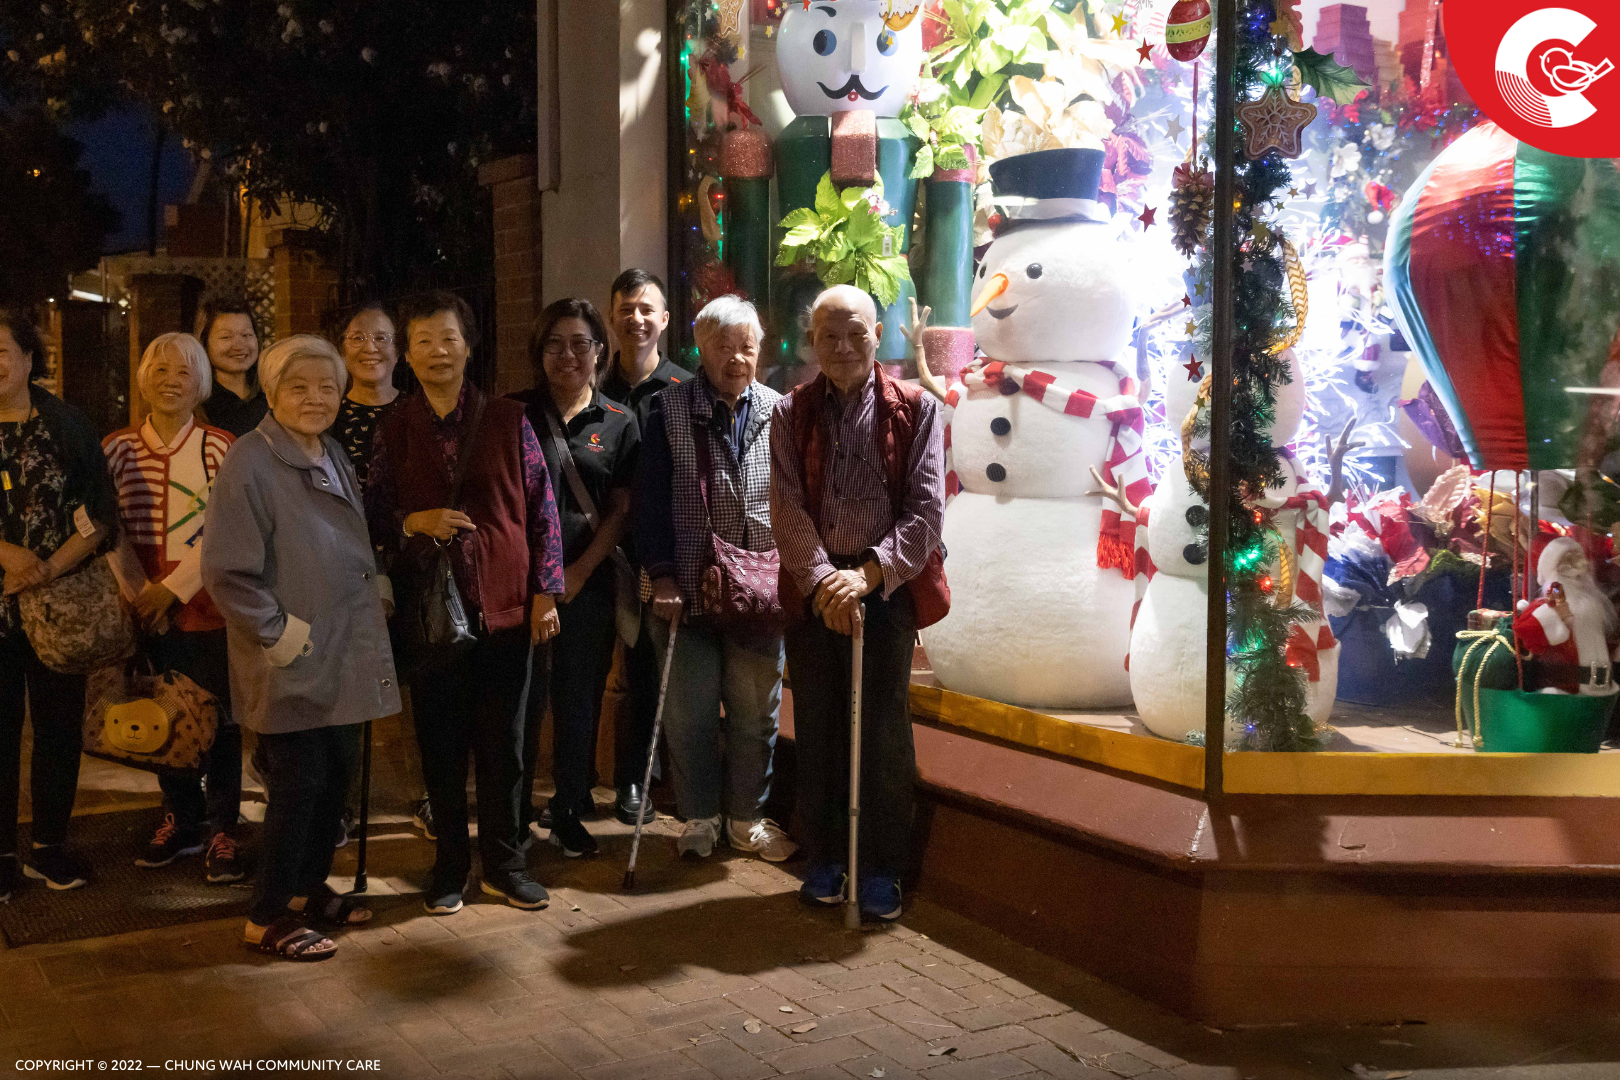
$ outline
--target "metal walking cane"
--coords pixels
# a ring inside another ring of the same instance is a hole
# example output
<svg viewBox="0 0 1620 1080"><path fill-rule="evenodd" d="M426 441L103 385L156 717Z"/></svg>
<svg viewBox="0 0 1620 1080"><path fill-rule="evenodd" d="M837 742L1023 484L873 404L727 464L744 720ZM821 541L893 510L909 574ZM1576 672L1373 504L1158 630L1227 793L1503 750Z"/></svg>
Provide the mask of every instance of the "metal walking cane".
<svg viewBox="0 0 1620 1080"><path fill-rule="evenodd" d="M852 636L851 677L850 763L848 825L849 838L848 865L844 918L846 929L860 929L861 921L858 899L858 840L861 764L863 656L864 648L864 602L857 605L854 630Z"/></svg>
<svg viewBox="0 0 1620 1080"><path fill-rule="evenodd" d="M643 824L656 813L652 806L650 789L665 704L680 620L680 611L676 612L670 623L670 634L661 679L658 699L642 789L642 799L636 822L630 856L622 886L623 891L631 891L635 886L636 867Z"/></svg>
<svg viewBox="0 0 1620 1080"><path fill-rule="evenodd" d="M359 830L357 853L357 867L352 893L363 894L368 891L367 866L367 848L369 812L370 778L372 758L372 720L364 723L361 768L361 786L359 816Z"/></svg>

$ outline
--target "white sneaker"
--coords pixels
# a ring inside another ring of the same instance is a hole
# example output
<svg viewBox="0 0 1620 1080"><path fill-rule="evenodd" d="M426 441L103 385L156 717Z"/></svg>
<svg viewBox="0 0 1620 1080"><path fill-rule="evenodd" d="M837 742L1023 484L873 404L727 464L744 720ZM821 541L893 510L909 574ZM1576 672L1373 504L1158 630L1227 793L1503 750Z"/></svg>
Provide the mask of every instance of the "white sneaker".
<svg viewBox="0 0 1620 1080"><path fill-rule="evenodd" d="M798 845L788 837L784 830L771 819L762 818L754 821L730 820L727 827L727 838L731 847L740 851L755 853L768 862L779 863L789 859L798 849Z"/></svg>
<svg viewBox="0 0 1620 1080"><path fill-rule="evenodd" d="M694 819L688 820L676 844L677 854L683 856L691 855L697 858L705 858L711 855L717 841L721 818L717 814L714 818Z"/></svg>

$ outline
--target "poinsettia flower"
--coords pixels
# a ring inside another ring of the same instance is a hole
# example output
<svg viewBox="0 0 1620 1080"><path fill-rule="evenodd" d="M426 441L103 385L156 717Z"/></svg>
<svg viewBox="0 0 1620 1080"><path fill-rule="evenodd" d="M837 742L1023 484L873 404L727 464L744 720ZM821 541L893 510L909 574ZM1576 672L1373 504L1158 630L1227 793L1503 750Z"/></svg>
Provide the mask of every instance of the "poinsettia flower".
<svg viewBox="0 0 1620 1080"><path fill-rule="evenodd" d="M1068 90L1067 101L1085 93L1101 102L1112 102L1116 97L1115 81L1121 77L1132 87L1132 96L1140 88L1139 55L1133 45L1117 38L1089 36L1083 19L1076 19L1066 25L1061 21L1051 18L1046 24L1048 33L1058 47L1047 55L1045 67L1047 77L1060 81Z"/></svg>

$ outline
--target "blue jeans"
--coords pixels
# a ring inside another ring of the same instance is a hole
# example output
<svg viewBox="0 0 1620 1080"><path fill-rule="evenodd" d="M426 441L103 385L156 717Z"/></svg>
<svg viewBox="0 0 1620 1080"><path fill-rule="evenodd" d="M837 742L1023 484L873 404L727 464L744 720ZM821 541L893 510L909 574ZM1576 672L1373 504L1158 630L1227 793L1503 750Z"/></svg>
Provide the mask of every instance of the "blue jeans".
<svg viewBox="0 0 1620 1080"><path fill-rule="evenodd" d="M737 820L759 819L770 792L773 755L777 736L784 662L781 640L745 640L700 624L685 624L678 631L664 714L664 725L679 813L686 819L712 818L722 813ZM650 617L647 622L661 659L668 647L670 625Z"/></svg>

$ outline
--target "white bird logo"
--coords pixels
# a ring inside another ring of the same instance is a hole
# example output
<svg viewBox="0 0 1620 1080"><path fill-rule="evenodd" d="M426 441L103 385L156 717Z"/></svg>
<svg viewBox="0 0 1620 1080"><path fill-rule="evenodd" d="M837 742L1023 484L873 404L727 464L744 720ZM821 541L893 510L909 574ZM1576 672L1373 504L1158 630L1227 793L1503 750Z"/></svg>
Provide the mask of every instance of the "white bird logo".
<svg viewBox="0 0 1620 1080"><path fill-rule="evenodd" d="M1607 58L1595 63L1575 59L1574 50L1598 25L1584 14L1567 8L1544 8L1521 17L1505 34L1498 48L1495 65L1498 90L1511 109L1524 120L1545 128L1567 128L1585 121L1598 111L1582 93L1599 79L1614 71L1615 65ZM1539 50L1539 71L1558 93L1546 94L1529 81L1530 62Z"/></svg>

